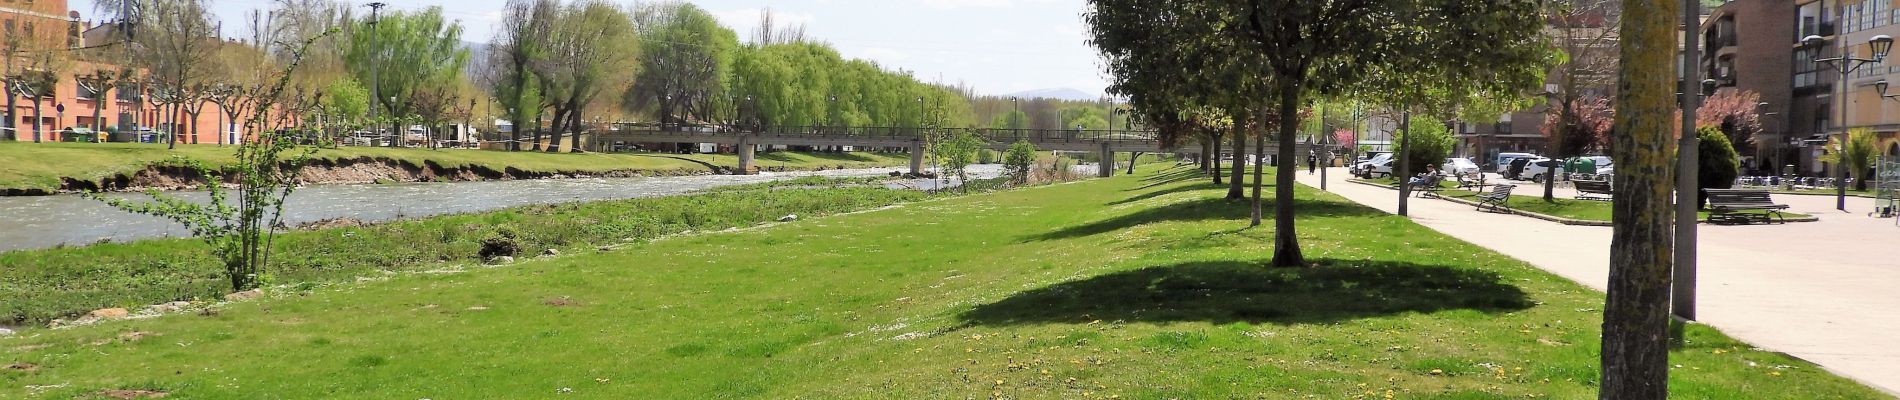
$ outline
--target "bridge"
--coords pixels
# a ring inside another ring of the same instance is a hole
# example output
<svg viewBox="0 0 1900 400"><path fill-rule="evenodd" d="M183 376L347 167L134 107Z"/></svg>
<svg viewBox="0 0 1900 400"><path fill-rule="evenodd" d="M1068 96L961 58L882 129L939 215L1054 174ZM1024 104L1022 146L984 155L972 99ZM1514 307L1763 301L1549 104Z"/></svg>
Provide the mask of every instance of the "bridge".
<svg viewBox="0 0 1900 400"><path fill-rule="evenodd" d="M739 151L739 170L746 174L753 170L755 146L760 145L818 146L845 146L883 148L906 148L910 155L910 173L922 173L928 136L925 129L913 127L844 127L776 126L745 128L721 125L658 125L620 124L610 131L598 136L596 143L683 143L731 145ZM970 129L992 149L1002 150L1019 141L1027 141L1041 151L1097 152L1102 158L1098 173L1104 177L1112 175L1115 168L1113 154L1117 152L1159 152L1169 149L1161 149L1157 133L1149 130L1013 129ZM1268 154L1272 154L1277 147L1270 144ZM1301 145L1302 155L1307 146Z"/></svg>

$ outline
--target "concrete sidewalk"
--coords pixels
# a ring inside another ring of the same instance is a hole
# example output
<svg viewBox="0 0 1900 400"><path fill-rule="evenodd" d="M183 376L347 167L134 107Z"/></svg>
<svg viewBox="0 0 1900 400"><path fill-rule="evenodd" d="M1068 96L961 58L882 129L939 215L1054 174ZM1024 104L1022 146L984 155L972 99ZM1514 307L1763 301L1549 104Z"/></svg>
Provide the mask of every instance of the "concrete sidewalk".
<svg viewBox="0 0 1900 400"><path fill-rule="evenodd" d="M1834 210L1834 197L1775 194L1775 201L1792 206L1791 211L1819 217L1820 222L1737 226L1700 224L1698 319L1734 337L1765 349L1787 353L1817 363L1832 371L1900 396L1900 286L1900 230L1891 219L1866 218L1873 199L1849 197L1847 214ZM1441 200L1413 198L1408 207L1413 220L1430 228L1519 259L1601 291L1606 287L1611 228L1563 225L1527 217L1474 211L1471 206ZM1394 190L1347 182L1344 168L1331 169L1328 187L1334 194L1394 214L1398 195ZM1320 176L1300 173L1297 179L1302 184L1318 188Z"/></svg>

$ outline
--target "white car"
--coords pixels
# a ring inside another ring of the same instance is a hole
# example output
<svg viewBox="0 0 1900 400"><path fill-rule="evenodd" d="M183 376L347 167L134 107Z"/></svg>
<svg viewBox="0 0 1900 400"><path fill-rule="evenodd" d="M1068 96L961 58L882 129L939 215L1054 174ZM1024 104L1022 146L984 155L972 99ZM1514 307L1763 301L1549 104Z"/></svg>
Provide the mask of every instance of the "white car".
<svg viewBox="0 0 1900 400"><path fill-rule="evenodd" d="M1353 167L1352 171L1354 175L1364 178L1370 178L1382 176L1389 176L1392 174L1393 160L1390 153L1376 155L1370 159L1359 162Z"/></svg>
<svg viewBox="0 0 1900 400"><path fill-rule="evenodd" d="M1480 167L1471 160L1467 158L1449 158L1440 166L1440 171L1450 175L1474 175L1481 172Z"/></svg>
<svg viewBox="0 0 1900 400"><path fill-rule="evenodd" d="M1564 173L1564 169L1560 160L1539 157L1526 164L1519 176L1534 182L1541 182L1542 179L1554 176L1560 176ZM1553 168L1556 172L1551 172Z"/></svg>

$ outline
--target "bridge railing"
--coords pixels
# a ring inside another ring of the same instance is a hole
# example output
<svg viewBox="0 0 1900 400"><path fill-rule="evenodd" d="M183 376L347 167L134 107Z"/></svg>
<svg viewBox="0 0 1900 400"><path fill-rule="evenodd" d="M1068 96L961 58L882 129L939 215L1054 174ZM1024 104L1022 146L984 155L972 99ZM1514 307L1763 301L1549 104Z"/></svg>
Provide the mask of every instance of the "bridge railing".
<svg viewBox="0 0 1900 400"><path fill-rule="evenodd" d="M721 125L649 124L630 124L621 126L620 132L656 132L671 135L696 135L717 136L741 134L809 138L841 138L897 140L921 139L929 129L914 127L794 126L774 126L752 127ZM990 142L1012 143L1023 139L1034 143L1093 142L1137 143L1158 141L1156 132L1140 130L1030 129L977 128L971 131Z"/></svg>

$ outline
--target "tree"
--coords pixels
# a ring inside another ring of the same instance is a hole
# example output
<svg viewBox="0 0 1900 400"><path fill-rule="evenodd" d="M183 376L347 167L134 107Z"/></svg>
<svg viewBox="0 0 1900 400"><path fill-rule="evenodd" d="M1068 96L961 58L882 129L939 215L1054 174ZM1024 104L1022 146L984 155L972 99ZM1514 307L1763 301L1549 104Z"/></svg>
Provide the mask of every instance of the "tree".
<svg viewBox="0 0 1900 400"><path fill-rule="evenodd" d="M1017 142L1008 147L1004 156L1005 169L1010 176L1012 181L1019 184L1027 182L1031 166L1034 163L1037 151L1034 145L1025 139Z"/></svg>
<svg viewBox="0 0 1900 400"><path fill-rule="evenodd" d="M1027 129L1028 125L1028 119L1026 114L1020 111L1012 111L998 116L991 122L991 127L997 129Z"/></svg>
<svg viewBox="0 0 1900 400"><path fill-rule="evenodd" d="M355 80L345 77L333 82L324 90L327 94L322 103L326 118L334 122L345 132L352 132L365 126L370 102L368 90Z"/></svg>
<svg viewBox="0 0 1900 400"><path fill-rule="evenodd" d="M529 120L538 120L541 112L542 97L537 88L538 79L531 68L549 55L540 36L552 27L559 4L552 0L512 0L506 5L503 23L499 26L491 56L494 98L507 110L507 118L513 126L509 146L510 151L520 151L521 131L530 126ZM534 144L537 151L539 142L537 137ZM538 122L533 128L538 133Z"/></svg>
<svg viewBox="0 0 1900 400"><path fill-rule="evenodd" d="M1547 156L1556 159L1583 155L1591 149L1607 148L1611 113L1606 94L1614 88L1619 57L1616 53L1619 32L1615 27L1622 16L1622 7L1613 0L1564 0L1549 2L1550 28L1546 32L1561 57L1552 74L1554 92L1545 93L1553 105L1549 108L1542 133L1546 138ZM1554 201L1554 179L1545 180L1544 201Z"/></svg>
<svg viewBox="0 0 1900 400"><path fill-rule="evenodd" d="M731 106L726 95L738 46L736 33L720 25L715 17L695 5L681 2L649 4L635 13L639 43L646 46L639 60L639 75L625 97L625 106L631 110L650 111L664 124L713 120L720 109Z"/></svg>
<svg viewBox="0 0 1900 400"><path fill-rule="evenodd" d="M945 169L945 173L954 174L958 177L962 191L967 192L969 182L967 172L967 166L975 162L977 153L985 149L987 145L983 139L970 130L964 129L940 130L937 138L932 141L930 152L933 158L937 159Z"/></svg>
<svg viewBox="0 0 1900 400"><path fill-rule="evenodd" d="M203 0L164 0L138 2L143 10L133 48L138 60L150 71L154 86L165 90L168 98L161 103L171 106L170 118L173 122L168 147L175 148L185 124L179 122L182 114L201 105L209 72L209 62L217 53L224 41L217 37L216 26Z"/></svg>
<svg viewBox="0 0 1900 400"><path fill-rule="evenodd" d="M553 113L553 133L548 151L558 152L561 135L573 129L571 150L580 151L581 113L604 91L623 92L632 80L639 44L634 36L633 23L629 16L615 5L599 0L584 0L561 9L549 34L543 36L547 41L543 46L550 56L529 65L539 80L544 103Z"/></svg>
<svg viewBox="0 0 1900 400"><path fill-rule="evenodd" d="M455 84L460 79L470 53L461 46L461 24L444 20L441 7L430 7L418 12L393 12L380 18L376 25L364 20L355 27L345 58L350 72L357 81L377 86L382 98L371 99L372 106L384 111L394 120L412 119L417 116L411 98L419 91ZM399 134L391 146L400 146L404 138Z"/></svg>
<svg viewBox="0 0 1900 400"><path fill-rule="evenodd" d="M1613 183L1611 252L1601 349L1602 377L1600 399L1659 400L1667 397L1669 303L1672 275L1674 161L1676 141L1671 138L1676 118L1678 84L1676 74L1661 72L1676 70L1678 29L1681 2L1668 0L1622 0L1620 63L1617 68L1619 87L1614 100L1615 115L1612 156L1618 162L1618 175Z"/></svg>
<svg viewBox="0 0 1900 400"><path fill-rule="evenodd" d="M163 217L184 225L209 245L223 264L234 291L253 289L264 281L275 231L284 213L285 199L295 190L298 173L309 159L313 150L298 151L294 138L283 136L281 128L289 121L284 118L273 118L270 111L280 101L301 56L316 38L310 38L294 49L286 70L280 74L273 85L253 87L240 96L257 99L242 130L257 133L257 139L241 142L236 148L233 163L223 169L215 169L198 160L181 157L174 158L171 162L194 169L208 179L200 186L209 196L209 204L202 204L152 190L145 192L153 201L137 202L124 198L108 198L96 192L86 193L89 197L126 211ZM237 196L233 201L225 192L226 177L235 182Z"/></svg>
<svg viewBox="0 0 1900 400"><path fill-rule="evenodd" d="M1325 96L1362 88L1370 72L1415 76L1454 93L1447 98L1471 98L1483 93L1510 94L1534 85L1548 50L1539 32L1544 22L1538 0L1234 0L1214 3L1239 19L1225 30L1241 39L1240 54L1264 60L1269 75L1258 80L1272 85L1282 120L1278 137L1280 159L1294 159L1298 122L1297 109L1305 95ZM1299 248L1295 224L1295 163L1280 163L1277 176L1274 266L1305 266L1305 259Z"/></svg>
<svg viewBox="0 0 1900 400"><path fill-rule="evenodd" d="M1733 88L1723 88L1717 90L1714 94L1706 98L1697 109L1697 126L1713 126L1727 136L1727 141L1733 145L1736 152L1752 152L1743 145L1753 143L1754 134L1761 132L1760 114L1761 100L1758 92Z"/></svg>
<svg viewBox="0 0 1900 400"><path fill-rule="evenodd" d="M1847 168L1856 182L1856 190L1866 190L1866 181L1870 178L1868 174L1871 170L1876 159L1880 156L1877 144L1878 139L1876 134L1865 128L1855 128L1849 130L1845 148L1838 137L1829 139L1828 152L1820 157L1822 161L1831 163L1838 168ZM1845 162L1841 159L1845 153ZM1705 158L1708 153L1704 151Z"/></svg>
<svg viewBox="0 0 1900 400"><path fill-rule="evenodd" d="M1553 158L1576 156L1609 149L1611 130L1614 120L1614 111L1608 98L1596 96L1585 96L1573 100L1567 105L1552 108L1553 112L1549 112L1545 114L1546 119L1540 131L1548 141L1558 144L1552 154ZM1565 112L1554 112L1556 110L1569 110Z"/></svg>

